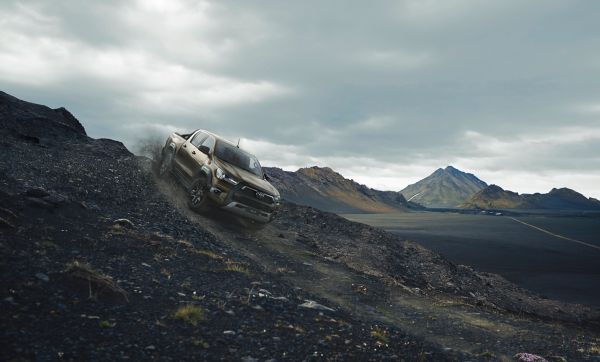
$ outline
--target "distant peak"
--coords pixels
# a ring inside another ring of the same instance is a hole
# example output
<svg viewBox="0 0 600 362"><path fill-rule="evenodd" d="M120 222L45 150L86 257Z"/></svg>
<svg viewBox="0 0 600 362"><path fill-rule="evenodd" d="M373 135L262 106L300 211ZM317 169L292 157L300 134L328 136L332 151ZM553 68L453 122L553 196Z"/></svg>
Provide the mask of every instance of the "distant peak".
<svg viewBox="0 0 600 362"><path fill-rule="evenodd" d="M485 189L483 190L490 192L499 192L504 191L504 189L497 185L493 184L491 184Z"/></svg>
<svg viewBox="0 0 600 362"><path fill-rule="evenodd" d="M310 167L304 167L299 169L298 171L309 171L327 173L336 173L334 170L329 167L312 166Z"/></svg>

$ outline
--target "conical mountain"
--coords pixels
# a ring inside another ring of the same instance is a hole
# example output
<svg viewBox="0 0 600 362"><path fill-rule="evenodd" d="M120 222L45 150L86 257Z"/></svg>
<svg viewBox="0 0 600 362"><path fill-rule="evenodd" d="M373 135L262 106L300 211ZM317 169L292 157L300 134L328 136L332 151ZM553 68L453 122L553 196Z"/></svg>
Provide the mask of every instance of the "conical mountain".
<svg viewBox="0 0 600 362"><path fill-rule="evenodd" d="M448 166L444 169L440 168L427 177L415 183L408 186L400 191L406 199L431 208L452 208L462 204L473 196L477 192L487 187L487 184L472 174L461 171L451 166Z"/></svg>

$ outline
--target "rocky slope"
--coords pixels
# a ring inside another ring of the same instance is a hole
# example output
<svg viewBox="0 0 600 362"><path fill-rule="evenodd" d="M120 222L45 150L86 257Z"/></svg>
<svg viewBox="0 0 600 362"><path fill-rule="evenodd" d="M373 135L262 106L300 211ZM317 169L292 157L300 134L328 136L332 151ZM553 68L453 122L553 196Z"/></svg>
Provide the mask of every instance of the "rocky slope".
<svg viewBox="0 0 600 362"><path fill-rule="evenodd" d="M302 168L294 172L285 171L278 168L265 168L272 182L278 189L285 200L301 205L310 206L326 211L340 213L367 212L380 213L405 211L412 208L418 209L419 205L408 203L401 193L390 191L379 191L345 178L338 173L327 167L316 167Z"/></svg>
<svg viewBox="0 0 600 362"><path fill-rule="evenodd" d="M448 166L444 169L440 168L430 175L414 184L412 184L400 191L406 199L413 201L427 207L436 208L449 208L456 207L466 201L473 195L488 185L472 174L463 172L451 166Z"/></svg>
<svg viewBox="0 0 600 362"><path fill-rule="evenodd" d="M134 156L120 142L90 139L66 113L30 104L0 93L0 202L0 274L5 286L0 292L2 360L115 360L320 360L482 360L511 358L517 352L534 352L548 357L556 355L573 360L592 358L599 337L598 309L549 301L523 290L494 275L477 272L466 266L457 266L412 242L401 240L391 234L308 207L286 204L278 220L261 232L242 229L227 215L215 210L203 216L190 212L173 181L154 179L148 160Z"/></svg>
<svg viewBox="0 0 600 362"><path fill-rule="evenodd" d="M0 94L0 206L0 274L4 286L0 292L3 311L0 320L2 344L0 360L107 360L122 359L145 360L255 360L351 359L378 360L400 355L417 357L426 353L442 360L450 360L461 354L442 351L439 347L407 335L397 328L360 319L264 270L261 266L200 225L192 222L171 203L176 196L160 192L145 162L132 154L118 141L90 139L68 113L20 101L5 94Z"/></svg>
<svg viewBox="0 0 600 362"><path fill-rule="evenodd" d="M588 198L581 194L573 190L567 188L553 189L549 192L545 194L536 193L534 194L519 194L511 191L505 190L495 185L491 185L477 193L470 199L461 205L462 208L501 209L531 209L554 210L600 210L600 201L592 198Z"/></svg>

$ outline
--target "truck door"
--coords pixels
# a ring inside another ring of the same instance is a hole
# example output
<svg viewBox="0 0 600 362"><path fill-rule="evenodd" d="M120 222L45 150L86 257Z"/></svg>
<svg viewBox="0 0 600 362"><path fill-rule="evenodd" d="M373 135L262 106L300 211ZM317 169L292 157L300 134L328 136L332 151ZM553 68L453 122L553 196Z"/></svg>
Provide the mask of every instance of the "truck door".
<svg viewBox="0 0 600 362"><path fill-rule="evenodd" d="M195 147L197 152L192 152L193 158L194 158L195 166L192 170L192 179L195 180L198 178L200 171L202 165L210 164L210 158L214 149L215 141L214 136L209 135L204 139L201 144ZM205 146L208 151L206 154L199 150L201 146Z"/></svg>
<svg viewBox="0 0 600 362"><path fill-rule="evenodd" d="M176 164L180 170L182 175L186 180L187 182L191 182L196 172L197 165L196 156L200 153L197 147L209 136L202 131L198 131L181 146L177 152L175 160Z"/></svg>

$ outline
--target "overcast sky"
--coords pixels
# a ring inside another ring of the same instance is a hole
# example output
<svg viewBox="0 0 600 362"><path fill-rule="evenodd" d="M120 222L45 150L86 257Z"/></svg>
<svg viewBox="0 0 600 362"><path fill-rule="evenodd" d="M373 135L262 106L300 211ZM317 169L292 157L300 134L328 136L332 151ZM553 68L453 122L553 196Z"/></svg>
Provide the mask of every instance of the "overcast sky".
<svg viewBox="0 0 600 362"><path fill-rule="evenodd" d="M329 166L348 177L375 188L399 190L447 164L474 173L485 181L519 192L547 192L553 187L568 187L600 199L600 1L449 0L363 1L184 1L176 0L105 1L0 1L0 89L20 98L54 107L65 106L82 122L91 136L118 139L131 148L145 135L206 128L234 140L241 136L241 146L255 153L263 164L291 170L310 165Z"/></svg>

